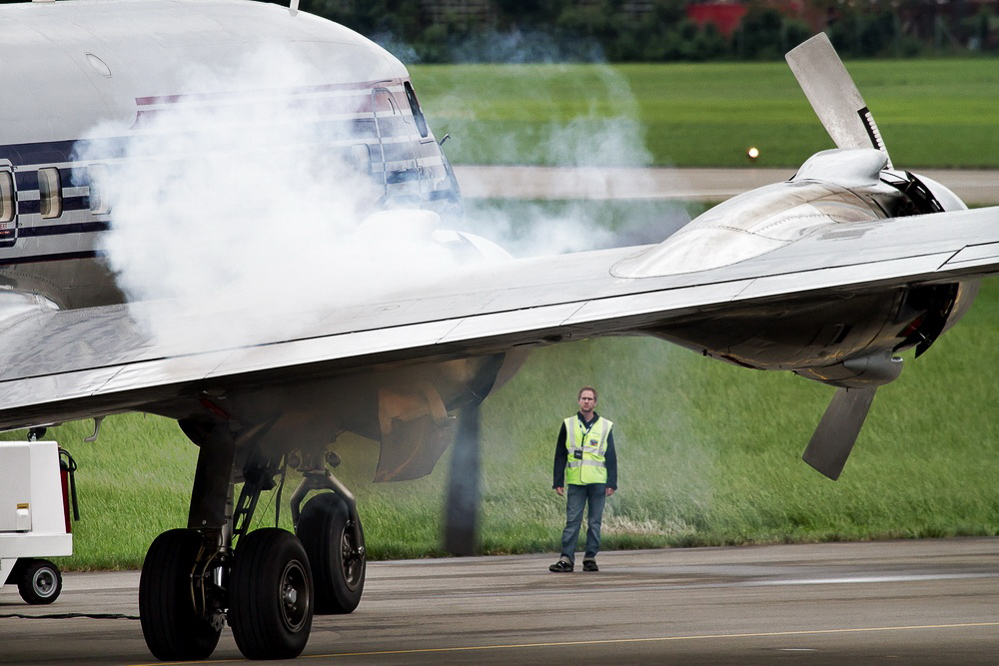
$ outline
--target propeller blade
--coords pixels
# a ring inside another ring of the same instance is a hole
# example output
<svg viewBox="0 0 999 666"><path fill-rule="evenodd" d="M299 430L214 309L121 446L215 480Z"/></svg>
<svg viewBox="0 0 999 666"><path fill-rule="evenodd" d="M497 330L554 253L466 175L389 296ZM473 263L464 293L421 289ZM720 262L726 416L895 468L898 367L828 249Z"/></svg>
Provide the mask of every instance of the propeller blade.
<svg viewBox="0 0 999 666"><path fill-rule="evenodd" d="M445 522L444 547L446 551L459 556L473 555L476 551L477 539L477 523L480 494L479 405L473 404L462 409L459 417L449 473L448 488L445 510Z"/></svg>
<svg viewBox="0 0 999 666"><path fill-rule="evenodd" d="M840 388L835 394L814 433L802 457L805 462L832 480L838 479L852 450L872 403L877 388L850 389Z"/></svg>
<svg viewBox="0 0 999 666"><path fill-rule="evenodd" d="M893 168L879 130L862 96L825 33L820 33L787 52L786 59L800 86L829 135L839 148L874 148L883 152L888 160L887 168Z"/></svg>

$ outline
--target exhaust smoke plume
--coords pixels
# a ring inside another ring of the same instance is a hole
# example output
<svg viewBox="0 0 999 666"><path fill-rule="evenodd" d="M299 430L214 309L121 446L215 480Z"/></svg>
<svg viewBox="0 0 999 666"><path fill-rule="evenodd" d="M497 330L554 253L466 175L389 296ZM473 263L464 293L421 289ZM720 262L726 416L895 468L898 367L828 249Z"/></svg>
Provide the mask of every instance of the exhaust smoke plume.
<svg viewBox="0 0 999 666"><path fill-rule="evenodd" d="M111 227L101 248L130 302L157 300L160 307L136 309L154 334L267 337L308 323L308 312L362 303L391 289L438 278L455 266L447 252L430 240L435 215L417 209L382 213L377 204L382 189L348 150L331 148L357 142L349 134L350 123L320 121L357 112L363 98L315 89L322 76L285 52L268 47L229 70L187 72L188 89L223 92L156 101L126 138L113 140L118 157L109 164ZM121 127L99 127L90 141L79 144L79 159L107 163L108 136L122 136ZM223 330L177 332L176 320L207 312L228 312ZM349 81L365 80L363 72L338 76Z"/></svg>
<svg viewBox="0 0 999 666"><path fill-rule="evenodd" d="M692 219L683 204L662 202L654 209L645 205L639 218L609 219L608 206L594 203L615 197L611 170L628 169L633 191L656 192L657 185L646 169L654 161L645 144L645 133L637 101L625 76L607 64L589 64L584 68L560 63L488 69L497 90L512 90L509 100L500 93L488 98L502 106L497 112L476 98L475 69L465 72L466 79L454 80L449 93L423 102L439 136L451 134L451 146L465 164L523 165L558 168L561 178L572 179L574 187L564 188L586 193L586 199L562 201L557 207L550 201L526 202L494 199L466 201L469 228L499 243L518 256L532 256L662 241ZM464 172L462 185L473 191L496 190L495 184L470 182L479 174ZM523 104L528 110L511 114L525 119L519 125L503 114L509 106ZM637 209L623 209L633 215Z"/></svg>
<svg viewBox="0 0 999 666"><path fill-rule="evenodd" d="M206 93L153 101L134 128L103 126L78 145L78 160L109 163L111 224L102 248L130 302L157 301L157 308L136 308L136 315L156 336L229 342L294 334L335 307L361 304L442 279L458 268L458 261L430 238L437 216L414 209L382 211L378 204L380 187L344 146L359 142L347 133L350 123L325 122L332 116L357 112L345 94L325 92L314 83L330 79L295 55L270 46L225 67L184 72L185 88ZM530 139L524 155L524 136L492 136L488 141L509 151L508 161L566 166L649 165L635 103L626 81L609 67L600 67L591 103L566 121L553 121ZM534 203L511 210L493 201L475 203L463 229L490 239L519 256L545 255L620 244L622 231L627 242L659 240L688 219L682 208L666 212L675 219L645 220L615 231L598 219L599 209L585 202L570 202L556 212ZM474 111L457 97L436 100L446 119L434 127L440 137L447 130L475 145ZM184 323L204 313L217 313L210 331ZM587 189L599 193L605 186L597 170L586 170ZM337 72L336 81L369 81L370 72ZM107 160L110 143L117 159ZM426 109L433 127L435 110Z"/></svg>

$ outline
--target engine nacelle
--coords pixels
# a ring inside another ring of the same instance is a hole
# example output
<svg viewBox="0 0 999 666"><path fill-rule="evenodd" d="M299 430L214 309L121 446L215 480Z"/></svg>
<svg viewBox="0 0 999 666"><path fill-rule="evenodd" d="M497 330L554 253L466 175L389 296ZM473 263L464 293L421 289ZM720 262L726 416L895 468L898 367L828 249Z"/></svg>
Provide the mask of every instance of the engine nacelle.
<svg viewBox="0 0 999 666"><path fill-rule="evenodd" d="M800 376L840 388L868 388L881 386L897 379L902 369L902 359L894 356L890 353L879 353L845 360L832 366L805 369L794 371Z"/></svg>
<svg viewBox="0 0 999 666"><path fill-rule="evenodd" d="M950 189L937 181L922 175L910 174L921 182L932 195L933 199L937 202L942 211L948 211L963 210L967 209L967 205Z"/></svg>
<svg viewBox="0 0 999 666"><path fill-rule="evenodd" d="M890 216L901 217L967 209L966 204L950 189L933 179L906 171L884 170L881 175L882 182L898 190L903 196L894 200L890 205Z"/></svg>
<svg viewBox="0 0 999 666"><path fill-rule="evenodd" d="M958 283L951 285L950 293L946 299L938 299L939 303L936 308L929 311L925 322L916 333L922 338L917 347L917 356L925 351L937 337L948 330L963 317L970 308L979 289L981 283L977 280ZM967 210L967 206L953 191L941 183L927 176L905 172L911 184L904 191L916 207L915 214ZM941 285L933 288L937 291L948 285Z"/></svg>

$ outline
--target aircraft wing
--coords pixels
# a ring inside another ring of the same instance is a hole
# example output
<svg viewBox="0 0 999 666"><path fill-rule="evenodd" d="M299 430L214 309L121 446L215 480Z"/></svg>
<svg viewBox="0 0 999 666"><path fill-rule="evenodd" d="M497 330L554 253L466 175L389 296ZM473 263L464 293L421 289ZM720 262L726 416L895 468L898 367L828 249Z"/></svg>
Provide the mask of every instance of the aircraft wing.
<svg viewBox="0 0 999 666"><path fill-rule="evenodd" d="M237 338L211 336L228 315L224 307L199 314L174 314L176 330L201 332L196 337L152 335L141 324L162 302L62 311L39 311L5 320L0 338L0 427L12 428L136 410L181 396L239 385L290 382L386 365L441 360L492 353L527 345L605 335L632 334L689 315L797 295L831 291L851 293L889 286L980 277L999 271L999 207L834 226L757 257L705 271L669 275L669 267L645 263L640 277L624 276L621 268L642 255L652 256L657 246L632 247L511 261L461 269L461 273L354 306L316 307L293 320L311 322L281 334L246 333Z"/></svg>

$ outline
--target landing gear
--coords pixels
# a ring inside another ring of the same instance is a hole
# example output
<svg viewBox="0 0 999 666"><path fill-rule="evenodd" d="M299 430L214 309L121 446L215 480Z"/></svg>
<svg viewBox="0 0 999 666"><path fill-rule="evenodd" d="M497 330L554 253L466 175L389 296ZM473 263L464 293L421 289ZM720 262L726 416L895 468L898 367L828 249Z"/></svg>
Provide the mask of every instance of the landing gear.
<svg viewBox="0 0 999 666"><path fill-rule="evenodd" d="M62 582L61 575L57 567L52 562L42 559L27 560L18 573L17 582L19 594L26 603L34 605L50 604L58 598L62 588Z"/></svg>
<svg viewBox="0 0 999 666"><path fill-rule="evenodd" d="M332 493L323 493L311 498L304 507L296 531L301 540L313 569L316 597L315 609L316 614L340 614L349 613L356 609L362 596L366 567L363 533L358 519L356 526L350 517L347 504L339 495Z"/></svg>
<svg viewBox="0 0 999 666"><path fill-rule="evenodd" d="M298 535L275 527L248 531L261 492L280 486L274 480L287 469L283 457L270 458L252 443L240 448L240 469L244 483L239 497L234 502L234 470L237 458L236 438L225 423L206 425L195 433L201 446L187 527L162 533L150 547L141 574L139 596L141 626L149 649L159 660L204 660L215 650L224 624L229 623L239 650L249 659L291 659L301 654L309 640L314 613L348 613L358 606L363 588L365 569L364 541L352 494L326 469L326 460L321 455L301 471L304 479L290 501ZM312 490L331 490L310 499L302 512L298 508Z"/></svg>
<svg viewBox="0 0 999 666"><path fill-rule="evenodd" d="M297 657L305 647L309 638L313 618L312 583L308 558L299 540L292 533L276 528L265 528L249 533L241 542L237 548L230 579L230 600L229 619L235 640L242 654L250 659L287 659Z"/></svg>
<svg viewBox="0 0 999 666"><path fill-rule="evenodd" d="M140 622L147 645L156 658L168 661L202 660L211 655L218 643L222 626L221 618L212 623L202 609L196 608L194 576L199 567L199 557L203 551L203 534L197 530L177 529L160 534L153 542L144 561L140 577L139 600Z"/></svg>
<svg viewBox="0 0 999 666"><path fill-rule="evenodd" d="M249 533L238 544L229 570L211 532L189 529L176 529L161 534L151 546L141 571L139 597L141 627L149 649L158 659L172 661L202 660L210 656L217 646L222 628L227 618L240 651L249 659L289 659L298 656L307 644L313 618L311 573L305 551L296 537L285 529L265 528Z"/></svg>
<svg viewBox="0 0 999 666"><path fill-rule="evenodd" d="M293 522L311 563L316 587L316 612L320 614L338 614L349 613L356 609L362 596L366 569L366 553L362 528L354 497L319 460L312 460L298 468L304 478L290 499ZM311 498L300 512L299 506L311 490L329 490ZM324 460L335 468L339 463L339 457L332 453Z"/></svg>

